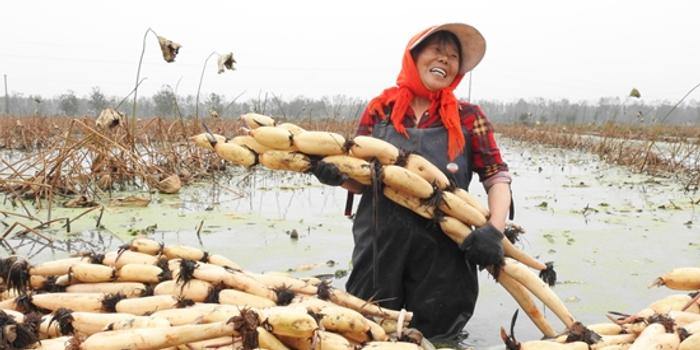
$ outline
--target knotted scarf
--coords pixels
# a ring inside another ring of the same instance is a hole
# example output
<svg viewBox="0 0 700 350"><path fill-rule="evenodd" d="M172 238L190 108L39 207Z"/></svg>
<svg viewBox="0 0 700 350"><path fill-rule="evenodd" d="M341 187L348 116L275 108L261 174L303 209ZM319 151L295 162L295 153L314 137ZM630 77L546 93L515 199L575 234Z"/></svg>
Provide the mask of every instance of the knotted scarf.
<svg viewBox="0 0 700 350"><path fill-rule="evenodd" d="M426 98L431 102L428 111L432 116L437 112L440 116L444 126L447 130L448 136L448 158L452 160L463 151L465 144L464 136L462 132L458 107L458 101L452 92L462 79L464 74L458 74L449 86L438 91L432 91L425 87L421 79L410 51L418 39L431 28L428 28L412 38L406 47L403 57L401 70L397 79L396 86L385 89L381 94L370 101L368 105L369 112L377 115L382 119L387 118L383 108L393 103L391 115L391 121L395 129L401 134L408 138L409 136L403 124L404 117L414 97L418 96Z"/></svg>

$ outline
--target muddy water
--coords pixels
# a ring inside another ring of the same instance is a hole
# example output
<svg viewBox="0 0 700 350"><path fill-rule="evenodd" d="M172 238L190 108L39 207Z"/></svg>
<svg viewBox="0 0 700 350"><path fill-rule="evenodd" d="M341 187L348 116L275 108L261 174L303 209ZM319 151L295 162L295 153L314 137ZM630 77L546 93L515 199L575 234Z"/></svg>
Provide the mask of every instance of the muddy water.
<svg viewBox="0 0 700 350"><path fill-rule="evenodd" d="M622 168L608 165L599 161L595 156L569 151L544 148L505 141L501 144L514 176L513 190L517 209L516 221L528 230L521 243L522 248L544 261L554 261L560 282L554 289L575 317L585 323L606 322L605 313L610 310L632 313L644 307L653 301L674 292L664 288L646 288L656 277L675 267L700 265L700 219L692 203L700 200L700 194L684 192L680 181L669 178L655 178L631 173ZM512 315L517 306L502 289L482 272L481 295L473 321L466 328L472 335L467 343L477 348L486 348L498 342L497 332L499 326L507 326ZM520 339L534 339L542 336L522 313L514 331ZM558 331L564 327L551 312L545 312L548 320ZM482 192L473 187L472 192Z"/></svg>
<svg viewBox="0 0 700 350"><path fill-rule="evenodd" d="M48 246L31 234L22 239L9 241L19 254L31 257L32 261L41 261L67 256L67 250L106 250L115 248L137 234L145 233L167 244L182 244L200 247L208 252L224 254L252 271L291 270L305 270L305 275L342 272L349 269L349 258L352 247L351 221L342 215L345 193L339 190L323 186L306 175L274 173L261 170L250 173L241 173L186 187L177 195L151 195L152 201L147 208L134 208L106 207L100 222L102 229L96 229L99 211L95 210L71 224L71 233L66 233L66 228L58 223L45 232L60 240ZM84 209L53 208L52 218L78 216ZM5 223L20 221L30 224L27 220L4 218ZM24 213L22 209L5 206L5 210ZM46 220L46 210L33 215ZM129 193L148 198L148 193Z"/></svg>
<svg viewBox="0 0 700 350"><path fill-rule="evenodd" d="M700 193L684 193L680 181L669 178L651 178L601 163L593 156L572 151L549 149L502 140L501 146L514 174L513 190L517 209L516 222L528 230L521 242L522 248L544 261L554 261L560 280L555 290L576 318L586 323L604 322L606 311L635 312L656 299L674 293L664 288L647 289L654 278L674 267L691 265L700 266L700 223L692 203L700 198ZM98 213L93 212L72 223L67 245L58 241L51 247L35 243L31 238L9 240L19 253L40 261L67 256L65 249L96 250L113 249L139 230L150 227L152 236L169 244L184 244L201 247L209 252L224 254L252 271L292 271L295 275L342 274L349 269L352 246L351 221L342 215L346 191L322 186L309 176L257 171L251 174L243 172L186 187L179 195L153 195L151 204L145 209L107 207L101 221L103 229L95 230ZM517 307L509 295L485 273L481 273L480 297L475 315L465 329L471 334L464 344L478 349L503 347L497 333L500 326L507 326ZM521 315L516 325L516 336L522 340L539 338L540 334L525 316ZM54 209L52 217L76 217L82 209ZM55 225L48 231L57 238L66 238L65 228ZM470 190L484 201L483 189L475 182ZM549 312L544 313L557 330L564 326ZM340 287L345 283L342 276L333 282ZM35 216L45 219L47 213L42 211ZM4 209L20 212L21 208L12 209L5 204ZM11 225L15 218L2 218ZM195 233L203 221L199 236ZM0 255L8 252L0 248Z"/></svg>

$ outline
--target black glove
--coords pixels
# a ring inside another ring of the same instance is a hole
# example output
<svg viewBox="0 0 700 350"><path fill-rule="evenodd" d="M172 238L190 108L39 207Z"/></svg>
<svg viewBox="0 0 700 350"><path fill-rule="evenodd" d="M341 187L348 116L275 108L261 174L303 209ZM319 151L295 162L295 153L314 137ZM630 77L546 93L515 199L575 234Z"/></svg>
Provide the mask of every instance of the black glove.
<svg viewBox="0 0 700 350"><path fill-rule="evenodd" d="M490 266L501 266L504 261L504 253L502 240L505 235L488 222L487 224L472 231L462 243L459 248L465 252L465 257L468 261L481 267Z"/></svg>
<svg viewBox="0 0 700 350"><path fill-rule="evenodd" d="M339 186L343 184L348 178L346 174L341 173L337 166L333 164L325 162L319 159L312 159L312 166L308 171L318 178L319 181L323 184L331 186Z"/></svg>

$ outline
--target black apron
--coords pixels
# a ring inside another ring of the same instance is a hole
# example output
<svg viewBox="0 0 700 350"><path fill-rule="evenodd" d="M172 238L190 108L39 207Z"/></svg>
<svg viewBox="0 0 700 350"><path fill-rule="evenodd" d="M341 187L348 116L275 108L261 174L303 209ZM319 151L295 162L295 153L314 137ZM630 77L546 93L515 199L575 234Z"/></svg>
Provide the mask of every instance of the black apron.
<svg viewBox="0 0 700 350"><path fill-rule="evenodd" d="M353 268L346 286L347 291L359 297L378 301L381 306L393 309L405 308L415 314L410 324L432 340L452 340L458 335L472 315L478 293L478 283L476 267L465 261L464 254L452 240L436 225L388 199L379 190L375 195L370 185L363 194L353 223L353 233L355 245L352 258ZM453 175L445 170L449 161L447 157L447 132L444 127L430 128L407 128L409 139L397 132L387 118L374 126L373 136L385 140L402 149L420 154L437 166L461 188L467 189L472 175L470 134L463 129L466 150L452 162L458 164L458 171ZM374 233L373 217L376 205L378 221L378 232Z"/></svg>

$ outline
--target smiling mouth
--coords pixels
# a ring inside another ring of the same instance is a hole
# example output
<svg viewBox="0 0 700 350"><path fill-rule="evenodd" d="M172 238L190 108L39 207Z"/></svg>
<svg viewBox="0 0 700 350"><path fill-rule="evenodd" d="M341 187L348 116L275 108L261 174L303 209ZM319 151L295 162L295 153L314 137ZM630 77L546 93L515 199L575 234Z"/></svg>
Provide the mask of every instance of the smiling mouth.
<svg viewBox="0 0 700 350"><path fill-rule="evenodd" d="M443 78L444 78L447 76L447 72L443 69L442 68L434 67L429 70L431 73L439 76Z"/></svg>

